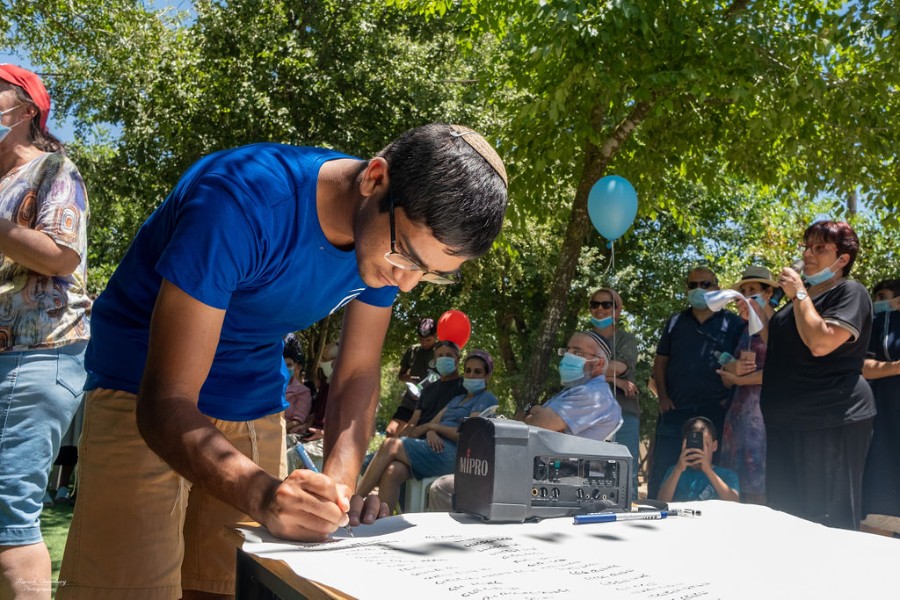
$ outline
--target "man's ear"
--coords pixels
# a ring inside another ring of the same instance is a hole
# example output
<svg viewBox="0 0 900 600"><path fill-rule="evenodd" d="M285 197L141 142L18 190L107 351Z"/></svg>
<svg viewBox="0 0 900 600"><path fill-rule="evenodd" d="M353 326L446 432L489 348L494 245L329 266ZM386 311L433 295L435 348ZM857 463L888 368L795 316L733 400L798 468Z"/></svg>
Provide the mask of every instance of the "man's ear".
<svg viewBox="0 0 900 600"><path fill-rule="evenodd" d="M389 167L387 161L382 157L376 157L371 159L362 174L360 184L360 193L366 197L371 197L375 195L380 191L385 191L390 187L389 172Z"/></svg>

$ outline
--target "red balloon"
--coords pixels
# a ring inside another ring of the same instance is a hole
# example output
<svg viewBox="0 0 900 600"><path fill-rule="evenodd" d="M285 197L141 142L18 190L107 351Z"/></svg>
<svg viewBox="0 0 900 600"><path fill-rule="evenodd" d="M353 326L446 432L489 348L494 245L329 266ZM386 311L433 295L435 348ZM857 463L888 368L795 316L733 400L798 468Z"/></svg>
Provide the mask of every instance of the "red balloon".
<svg viewBox="0 0 900 600"><path fill-rule="evenodd" d="M449 310L442 314L437 323L437 335L440 340L445 340L455 342L461 349L465 346L469 339L471 334L471 325L469 319L466 314L458 310Z"/></svg>

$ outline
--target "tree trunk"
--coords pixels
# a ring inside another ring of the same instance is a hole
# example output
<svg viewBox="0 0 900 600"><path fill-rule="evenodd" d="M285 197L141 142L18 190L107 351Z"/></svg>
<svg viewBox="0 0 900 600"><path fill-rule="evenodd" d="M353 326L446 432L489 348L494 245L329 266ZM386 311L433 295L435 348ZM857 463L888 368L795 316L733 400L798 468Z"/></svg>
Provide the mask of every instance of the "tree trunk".
<svg viewBox="0 0 900 600"><path fill-rule="evenodd" d="M519 372L519 367L511 341L511 336L515 318L514 314L508 313L502 314L498 312L496 315L496 321L498 329L498 344L500 357L505 369L506 375L517 375Z"/></svg>
<svg viewBox="0 0 900 600"><path fill-rule="evenodd" d="M576 191L548 301L528 363L521 393L515 396L518 409L531 402L538 402L544 387L545 376L560 323L566 311L569 289L575 274L581 250L589 228L587 201L591 188L604 173L609 163L623 143L646 117L652 107L652 102L641 102L636 104L629 115L599 147L588 139L584 143L582 172ZM595 131L601 130L604 115L599 105L592 110L591 121Z"/></svg>
<svg viewBox="0 0 900 600"><path fill-rule="evenodd" d="M544 387L545 376L549 363L551 350L556 344L555 338L562 318L566 311L569 288L574 277L580 254L588 229L587 198L592 186L599 176L592 176L595 172L602 173L597 146L586 142L585 157L582 175L577 188L558 262L553 277L547 306L533 344L522 392L517 398L518 407L534 402L538 402Z"/></svg>

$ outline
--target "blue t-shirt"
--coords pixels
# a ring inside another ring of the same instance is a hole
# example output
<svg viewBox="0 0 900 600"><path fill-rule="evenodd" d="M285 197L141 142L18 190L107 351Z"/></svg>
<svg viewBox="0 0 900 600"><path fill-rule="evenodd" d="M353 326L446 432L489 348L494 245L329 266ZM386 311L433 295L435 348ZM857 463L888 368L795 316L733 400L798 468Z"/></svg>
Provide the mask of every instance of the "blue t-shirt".
<svg viewBox="0 0 900 600"><path fill-rule="evenodd" d="M551 410L565 422L569 434L604 441L619 428L622 421L621 407L613 396L604 376L593 377L583 384L564 390L544 403L544 408Z"/></svg>
<svg viewBox="0 0 900 600"><path fill-rule="evenodd" d="M163 277L203 304L226 310L221 335L211 370L200 392L199 409L208 416L229 421L251 420L285 409L282 337L288 332L304 329L355 299L375 306L390 307L398 293L396 287L368 288L359 276L355 250L340 250L327 241L320 225L316 207L317 178L321 165L330 160L351 157L328 150L273 144L258 144L211 154L191 167L165 201L142 226L127 253L93 307L92 338L85 357L89 375L87 389L106 388L137 393L146 360L150 319Z"/></svg>
<svg viewBox="0 0 900 600"><path fill-rule="evenodd" d="M491 392L486 390L476 394L469 400L465 402L466 394L461 395L454 398L449 402L441 419L440 425L455 427L459 426L465 418L476 412L481 412L493 406L499 405L496 396Z"/></svg>
<svg viewBox="0 0 900 600"><path fill-rule="evenodd" d="M700 469L687 468L680 477L673 495L672 501L679 502L718 499L718 494L706 475ZM736 492L740 493L739 478L736 472L728 468L713 466L714 471L724 483ZM663 480L668 479L674 469L674 464L667 471Z"/></svg>

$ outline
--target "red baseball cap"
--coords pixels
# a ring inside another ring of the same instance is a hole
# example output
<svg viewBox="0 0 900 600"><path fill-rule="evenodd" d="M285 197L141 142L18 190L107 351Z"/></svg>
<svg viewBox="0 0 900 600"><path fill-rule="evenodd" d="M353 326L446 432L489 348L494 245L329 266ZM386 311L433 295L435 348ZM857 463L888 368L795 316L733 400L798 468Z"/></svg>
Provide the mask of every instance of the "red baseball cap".
<svg viewBox="0 0 900 600"><path fill-rule="evenodd" d="M46 124L51 106L50 96L41 80L35 73L9 63L0 63L0 79L14 85L21 87L31 99L39 111L41 131L47 132Z"/></svg>

